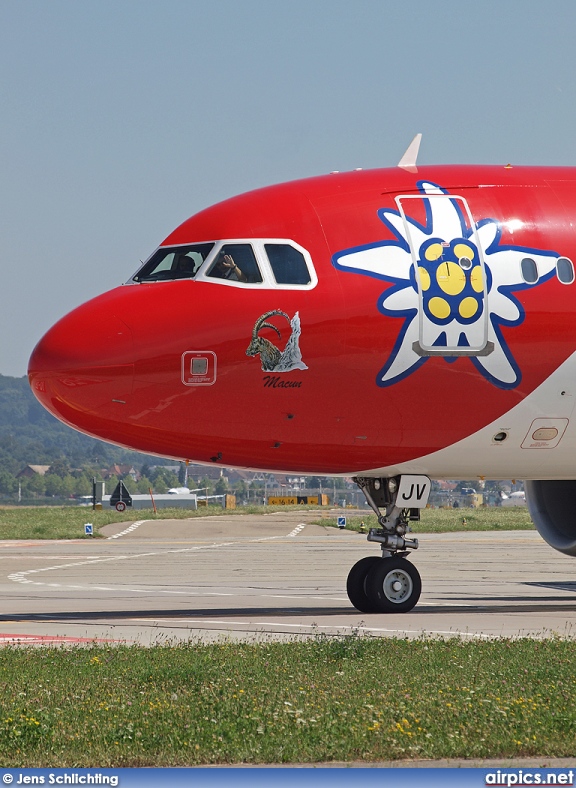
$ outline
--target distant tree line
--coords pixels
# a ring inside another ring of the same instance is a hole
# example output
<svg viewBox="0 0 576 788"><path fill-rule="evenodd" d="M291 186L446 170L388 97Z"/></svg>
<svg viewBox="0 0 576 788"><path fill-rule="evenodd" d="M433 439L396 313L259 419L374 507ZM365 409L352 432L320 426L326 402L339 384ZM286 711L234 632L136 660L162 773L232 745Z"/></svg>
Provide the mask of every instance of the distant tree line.
<svg viewBox="0 0 576 788"><path fill-rule="evenodd" d="M18 476L4 469L0 469L0 499L14 501L18 499L26 501L44 498L79 498L92 495L92 483L94 478L102 480L102 471L99 467L88 465L82 468L73 469L65 459L59 458L53 462L44 475ZM105 488L107 493L112 493L120 479L131 494L147 494L151 489L154 494L163 494L174 488L182 486L182 473L177 474L169 467L144 463L138 470L138 480L129 474L113 475L105 479ZM196 490L199 495L220 495L228 493L235 494L239 503L262 503L266 493L272 494L272 485L265 486L263 482L254 482L247 484L243 479L230 484L227 477L223 475L216 479L211 479L206 476L188 476L187 485L192 490Z"/></svg>
<svg viewBox="0 0 576 788"><path fill-rule="evenodd" d="M92 483L94 478L102 479L102 469L88 466L80 469L71 469L64 460L60 459L52 464L45 475L37 474L27 477L22 476L18 478L8 471L0 470L0 496L27 499L42 497L61 498L81 497L92 495ZM107 492L111 494L121 477L130 493L148 493L151 488L156 493L161 494L178 485L178 478L171 470L160 467L149 473L149 476L142 476L136 481L129 475L111 476L105 480Z"/></svg>
<svg viewBox="0 0 576 788"><path fill-rule="evenodd" d="M92 495L92 478L103 479L103 470L118 465L129 465L139 471L136 482L130 475L116 476L106 479L106 492L111 493L121 477L130 493L147 493L151 488L155 494L162 494L175 487L184 486L185 478L189 489L199 489L209 495L236 494L239 503L252 502L262 503L266 494L282 494L272 482L239 480L231 484L225 474L216 479L210 479L197 468L190 468L190 475L182 462L178 473L162 466L162 459L122 449L82 434L60 422L43 408L32 394L26 377L18 378L0 375L0 501L31 500L49 498L58 500ZM307 481L307 489L331 494L346 487L342 478L310 477ZM17 477L28 464L49 466L47 473ZM294 495L295 491L286 489L286 494ZM174 460L164 460L174 467Z"/></svg>
<svg viewBox="0 0 576 788"><path fill-rule="evenodd" d="M18 378L0 375L0 496L14 498L20 494L23 499L45 496L63 498L92 494L92 477L102 478L102 469L118 464L130 464L137 468L145 463L156 464L163 461L140 453L127 451L82 434L60 422L44 409L32 394L26 377ZM157 493L178 485L177 476L171 472L159 472L136 482L124 480L133 492L154 488ZM16 478L27 464L51 466L46 474ZM107 480L107 490L111 491L119 479Z"/></svg>

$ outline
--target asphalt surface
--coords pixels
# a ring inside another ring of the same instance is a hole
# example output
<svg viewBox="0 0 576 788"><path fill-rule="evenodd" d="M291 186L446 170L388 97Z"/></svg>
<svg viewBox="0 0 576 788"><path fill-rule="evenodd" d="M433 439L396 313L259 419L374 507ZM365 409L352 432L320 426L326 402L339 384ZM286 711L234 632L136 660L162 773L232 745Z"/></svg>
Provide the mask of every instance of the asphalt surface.
<svg viewBox="0 0 576 788"><path fill-rule="evenodd" d="M359 534L311 524L321 515L307 512L263 515L227 515L186 520L138 521L104 527L104 539L68 541L0 541L0 644L73 644L97 641L150 645L185 640L245 639L259 640L359 633L375 637L459 636L470 638L576 636L576 561L549 548L534 531L419 534L420 548L411 555L422 576L423 590L419 604L409 614L361 614L352 607L344 590L350 566L366 555L379 555L378 547ZM543 757L515 759L363 762L314 764L320 767L508 767L562 768L575 766L574 759L554 759Z"/></svg>
<svg viewBox="0 0 576 788"><path fill-rule="evenodd" d="M420 547L411 557L423 577L422 597L414 610L405 614L363 614L352 608L345 591L346 577L353 563L367 555L378 555L378 547L360 534L312 524L319 514L300 512L263 515L233 515L185 520L143 521L106 526L104 539L68 541L0 541L0 643L58 643L103 640L143 644L194 639L269 639L362 633L376 637L462 636L468 638L563 636L573 638L576 634L576 561L549 548L534 531L421 534Z"/></svg>

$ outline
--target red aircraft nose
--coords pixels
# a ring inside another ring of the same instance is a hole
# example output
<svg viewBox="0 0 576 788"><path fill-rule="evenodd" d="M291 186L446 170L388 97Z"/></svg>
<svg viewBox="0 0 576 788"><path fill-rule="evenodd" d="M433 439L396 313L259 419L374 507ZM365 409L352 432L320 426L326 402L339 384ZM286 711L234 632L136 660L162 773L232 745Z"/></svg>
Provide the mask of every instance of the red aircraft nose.
<svg viewBox="0 0 576 788"><path fill-rule="evenodd" d="M41 403L56 416L82 431L104 437L102 429L106 422L117 420L132 391L134 368L134 351L131 329L106 304L106 295L85 304L64 317L49 330L36 346L29 361L28 375L32 390ZM97 433L94 428L99 425Z"/></svg>

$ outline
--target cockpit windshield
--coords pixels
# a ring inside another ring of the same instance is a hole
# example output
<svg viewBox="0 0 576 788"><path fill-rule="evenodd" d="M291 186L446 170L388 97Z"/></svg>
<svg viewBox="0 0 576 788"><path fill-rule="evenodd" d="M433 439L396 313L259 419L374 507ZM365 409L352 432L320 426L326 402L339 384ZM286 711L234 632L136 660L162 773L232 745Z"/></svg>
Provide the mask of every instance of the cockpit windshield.
<svg viewBox="0 0 576 788"><path fill-rule="evenodd" d="M132 279L136 282L150 282L171 280L187 278L193 279L214 246L213 242L186 246L168 247L160 247Z"/></svg>
<svg viewBox="0 0 576 788"><path fill-rule="evenodd" d="M242 289L313 289L318 281L309 251L288 239L261 238L239 239L219 240L159 247L128 282L138 284L193 279L199 282L230 286Z"/></svg>

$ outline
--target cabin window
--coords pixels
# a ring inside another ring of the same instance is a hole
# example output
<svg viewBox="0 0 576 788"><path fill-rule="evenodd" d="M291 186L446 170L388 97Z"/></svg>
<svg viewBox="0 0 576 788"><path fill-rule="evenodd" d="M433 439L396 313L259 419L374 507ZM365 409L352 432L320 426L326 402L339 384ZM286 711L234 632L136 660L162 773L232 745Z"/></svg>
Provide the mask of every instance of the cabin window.
<svg viewBox="0 0 576 788"><path fill-rule="evenodd" d="M299 250L288 244L265 244L265 248L277 284L288 285L308 285L311 281L310 273L303 254Z"/></svg>
<svg viewBox="0 0 576 788"><path fill-rule="evenodd" d="M132 279L136 282L148 282L163 281L187 278L194 278L196 274L213 248L214 243L205 243L185 246L171 247L162 247L158 249Z"/></svg>
<svg viewBox="0 0 576 788"><path fill-rule="evenodd" d="M223 279L234 282L257 284L263 281L261 273L251 244L231 243L222 246L214 263L206 275L218 279Z"/></svg>
<svg viewBox="0 0 576 788"><path fill-rule="evenodd" d="M574 267L572 262L569 258L561 257L557 260L556 269L557 276L560 282L564 284L570 284L574 281L575 277Z"/></svg>
<svg viewBox="0 0 576 788"><path fill-rule="evenodd" d="M530 258L523 258L521 262L521 268L522 276L524 280L527 284L535 284L538 280L538 272L536 263L534 259Z"/></svg>

